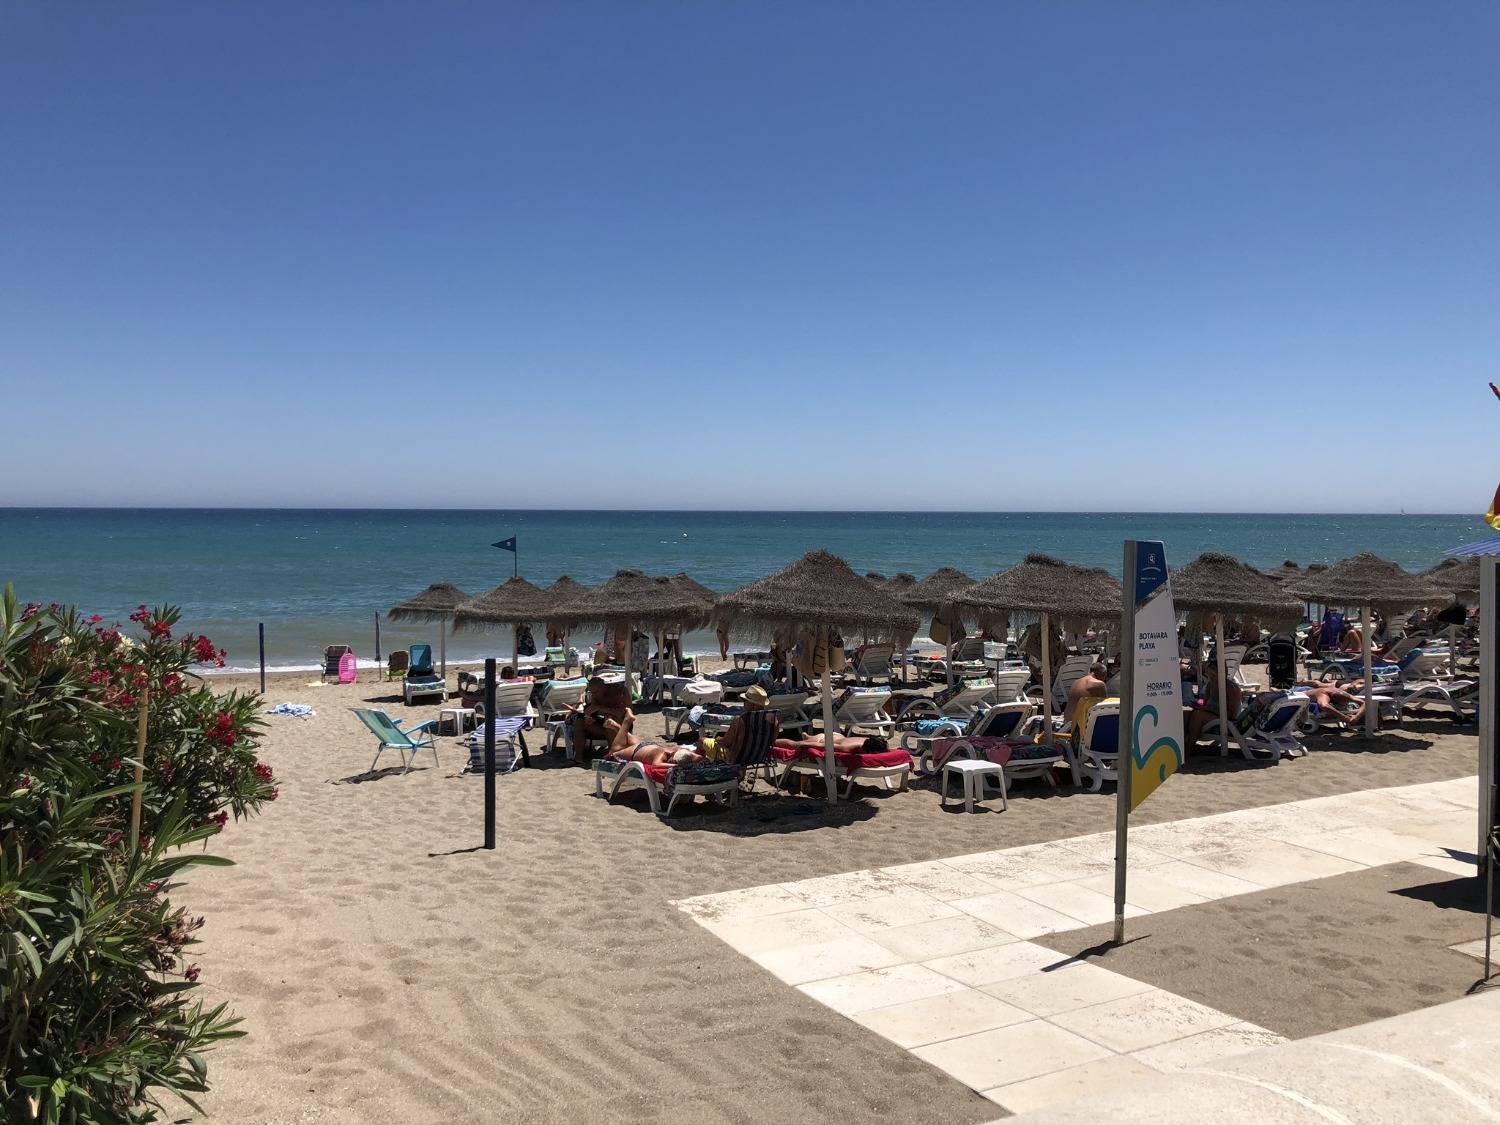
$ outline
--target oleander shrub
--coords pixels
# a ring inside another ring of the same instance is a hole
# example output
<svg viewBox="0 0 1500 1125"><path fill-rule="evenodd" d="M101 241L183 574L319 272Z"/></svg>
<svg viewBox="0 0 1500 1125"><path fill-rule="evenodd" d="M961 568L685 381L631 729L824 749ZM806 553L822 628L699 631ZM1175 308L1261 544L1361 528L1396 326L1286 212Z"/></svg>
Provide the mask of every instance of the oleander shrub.
<svg viewBox="0 0 1500 1125"><path fill-rule="evenodd" d="M169 607L137 610L127 631L61 607L20 606L8 585L0 602L0 1121L131 1122L155 1119L161 1091L187 1098L208 1088L204 1049L241 1034L223 1004L207 1007L196 997L198 972L189 955L202 921L170 900L178 875L190 866L225 864L202 849L231 817L249 816L277 795L271 770L254 757L260 725L252 695L214 695L191 670L201 663L222 664L224 655L202 636L173 636L180 615ZM132 839L131 814L138 759L143 767L140 838ZM137 759L138 724L144 698L147 717L145 753Z"/></svg>

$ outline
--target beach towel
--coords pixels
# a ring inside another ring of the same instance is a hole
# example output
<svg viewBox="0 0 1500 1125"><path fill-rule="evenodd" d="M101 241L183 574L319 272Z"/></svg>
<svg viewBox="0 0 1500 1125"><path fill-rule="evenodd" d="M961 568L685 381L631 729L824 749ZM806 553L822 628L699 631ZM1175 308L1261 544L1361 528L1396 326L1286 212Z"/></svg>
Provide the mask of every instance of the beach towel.
<svg viewBox="0 0 1500 1125"><path fill-rule="evenodd" d="M273 707L267 709L267 714L286 715L303 718L313 717L316 713L313 707L309 705L284 702Z"/></svg>

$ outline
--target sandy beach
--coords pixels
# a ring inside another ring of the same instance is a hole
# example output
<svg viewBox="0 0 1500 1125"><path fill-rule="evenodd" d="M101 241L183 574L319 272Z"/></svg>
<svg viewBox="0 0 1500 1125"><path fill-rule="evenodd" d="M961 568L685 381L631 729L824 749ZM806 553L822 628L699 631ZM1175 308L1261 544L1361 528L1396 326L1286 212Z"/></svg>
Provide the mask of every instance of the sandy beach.
<svg viewBox="0 0 1500 1125"><path fill-rule="evenodd" d="M762 795L731 811L696 806L663 823L638 793L610 805L593 797L592 773L538 756L541 766L499 779L500 849L482 852L482 780L459 776L467 751L449 737L408 776L388 768L368 775L373 740L347 709L372 702L423 719L438 706L403 708L390 683L314 687L299 673L268 684L267 701L311 703L315 718L269 716L262 756L277 772L281 798L252 823L232 824L211 848L237 865L194 872L179 898L208 917L200 958L209 995L242 1015L247 1036L211 1056L210 1115L229 1122L658 1120L793 1121L824 1115L850 1121L990 1120L996 1105L743 960L670 904L688 896L1068 837L1112 828L1115 799L1023 782L1005 814L940 811L932 789L886 794L867 788L832 812L811 799ZM1343 792L1466 776L1474 771L1474 735L1445 721L1413 722L1372 739L1317 740L1308 757L1270 769L1199 756L1138 813L1145 824ZM1209 941L1180 941L1162 986L1211 994L1220 1009L1255 1011L1263 1023L1296 1035L1398 1008L1452 998L1462 973L1450 964L1437 980L1406 981L1382 997L1377 975L1362 996L1310 1021L1297 1013L1307 994L1291 987L1267 997L1266 973L1220 973L1219 930L1268 928L1289 943L1318 919L1320 950L1348 959L1375 942L1311 885L1269 895L1248 914L1238 899L1215 908L1230 913ZM1430 934L1413 906L1399 919L1401 949L1449 945L1483 923L1472 913ZM1386 922L1363 885L1339 894L1360 907L1348 916ZM1239 954L1269 969L1285 958L1254 938Z"/></svg>

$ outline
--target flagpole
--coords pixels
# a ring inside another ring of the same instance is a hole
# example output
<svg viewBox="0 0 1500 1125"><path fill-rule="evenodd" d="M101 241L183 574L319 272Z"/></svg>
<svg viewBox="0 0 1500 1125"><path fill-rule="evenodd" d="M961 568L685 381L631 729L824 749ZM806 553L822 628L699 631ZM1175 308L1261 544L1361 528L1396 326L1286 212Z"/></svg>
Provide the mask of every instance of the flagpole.
<svg viewBox="0 0 1500 1125"><path fill-rule="evenodd" d="M1117 945L1123 944L1128 845L1128 822L1133 755L1132 738L1135 650L1135 585L1137 542L1128 539L1124 545L1124 563L1122 589L1121 670L1117 770L1116 848L1114 922L1113 942Z"/></svg>

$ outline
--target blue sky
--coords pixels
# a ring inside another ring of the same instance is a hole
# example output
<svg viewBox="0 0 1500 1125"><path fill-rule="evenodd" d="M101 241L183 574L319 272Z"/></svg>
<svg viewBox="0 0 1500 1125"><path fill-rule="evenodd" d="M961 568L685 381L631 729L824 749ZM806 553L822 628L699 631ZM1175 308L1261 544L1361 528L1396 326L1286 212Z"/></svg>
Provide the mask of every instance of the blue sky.
<svg viewBox="0 0 1500 1125"><path fill-rule="evenodd" d="M1484 387L1497 370L1500 9L1488 2L1138 3L682 3L6 4L0 15L0 385L12 410L0 459L10 504L75 504L1381 511L1482 511L1500 474L1500 406Z"/></svg>

